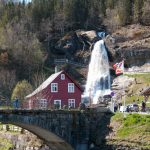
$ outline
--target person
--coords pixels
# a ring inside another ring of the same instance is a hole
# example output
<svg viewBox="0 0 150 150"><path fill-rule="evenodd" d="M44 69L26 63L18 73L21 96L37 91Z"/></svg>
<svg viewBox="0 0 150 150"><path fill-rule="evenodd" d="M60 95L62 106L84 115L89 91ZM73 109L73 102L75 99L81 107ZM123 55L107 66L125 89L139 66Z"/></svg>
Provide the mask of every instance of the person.
<svg viewBox="0 0 150 150"><path fill-rule="evenodd" d="M145 112L146 103L143 101L142 102L142 111Z"/></svg>
<svg viewBox="0 0 150 150"><path fill-rule="evenodd" d="M79 110L86 110L86 105L85 104L81 102L79 105Z"/></svg>
<svg viewBox="0 0 150 150"><path fill-rule="evenodd" d="M116 112L118 109L118 104L115 104L114 108L114 112Z"/></svg>
<svg viewBox="0 0 150 150"><path fill-rule="evenodd" d="M14 108L17 109L19 108L19 99L16 97L14 101Z"/></svg>

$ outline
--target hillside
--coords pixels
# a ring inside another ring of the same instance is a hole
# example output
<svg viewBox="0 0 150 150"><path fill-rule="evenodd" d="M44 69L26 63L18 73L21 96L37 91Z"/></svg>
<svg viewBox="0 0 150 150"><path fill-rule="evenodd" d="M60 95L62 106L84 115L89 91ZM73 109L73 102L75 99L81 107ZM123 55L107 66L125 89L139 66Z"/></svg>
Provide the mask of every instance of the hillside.
<svg viewBox="0 0 150 150"><path fill-rule="evenodd" d="M135 102L141 106L141 103L144 99L143 95L140 95L143 90L150 86L150 73L139 73L130 74L132 73L127 73L123 76L119 76L117 77L113 80L112 89L113 90L115 94L113 98L116 102L117 103L123 103L124 99L125 99L126 104L133 104L131 103ZM125 90L125 95L124 93Z"/></svg>
<svg viewBox="0 0 150 150"><path fill-rule="evenodd" d="M150 39L150 30L149 32L150 18L149 10L150 2L147 0L91 0L66 0L62 1L58 0L53 0L49 1L45 0L33 0L29 3L13 3L13 1L5 0L0 1L0 62L0 96L5 102L10 100L15 86L21 81L25 80L29 82L34 89L50 75L54 72L55 66L54 61L55 59L64 58L76 63L80 64L79 66L70 64L64 64L59 68L65 68L77 80L84 85L92 48L95 42L100 39L96 34L103 31L108 35L105 39L105 43L107 48L111 71L113 77L114 79L114 73L111 67L116 62L121 61L123 56L125 59L125 67L129 68L143 65L149 62L150 58L150 47L149 43ZM72 72L68 69L73 67ZM77 73L73 72L80 72L81 76Z"/></svg>
<svg viewBox="0 0 150 150"><path fill-rule="evenodd" d="M112 132L106 137L107 145L113 145L115 149L117 149L118 150L119 148L124 149L130 149L141 150L141 149L145 150L149 150L150 148L150 142L149 144L150 138L150 115L129 114L128 113L124 119L123 114L119 113L118 113L114 115L111 120L110 126L112 130Z"/></svg>

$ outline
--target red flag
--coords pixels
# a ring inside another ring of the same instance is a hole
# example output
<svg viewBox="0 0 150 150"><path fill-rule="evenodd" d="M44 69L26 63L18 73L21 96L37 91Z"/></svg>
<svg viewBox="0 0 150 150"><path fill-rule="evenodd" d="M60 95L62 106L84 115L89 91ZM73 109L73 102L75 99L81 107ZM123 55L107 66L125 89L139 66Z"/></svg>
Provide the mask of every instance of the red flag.
<svg viewBox="0 0 150 150"><path fill-rule="evenodd" d="M116 75L123 74L124 70L124 60L120 62L113 65L114 70L115 68Z"/></svg>

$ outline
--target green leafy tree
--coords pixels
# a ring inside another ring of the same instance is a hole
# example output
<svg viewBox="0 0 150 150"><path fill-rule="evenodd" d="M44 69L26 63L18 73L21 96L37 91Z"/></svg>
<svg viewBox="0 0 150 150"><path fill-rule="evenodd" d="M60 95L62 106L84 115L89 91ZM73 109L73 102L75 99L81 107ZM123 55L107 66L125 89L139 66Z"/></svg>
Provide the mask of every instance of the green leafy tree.
<svg viewBox="0 0 150 150"><path fill-rule="evenodd" d="M20 101L21 103L21 105L24 100L25 96L26 96L30 93L32 92L32 85L25 80L18 82L15 87L12 93L11 100L13 100L17 97Z"/></svg>

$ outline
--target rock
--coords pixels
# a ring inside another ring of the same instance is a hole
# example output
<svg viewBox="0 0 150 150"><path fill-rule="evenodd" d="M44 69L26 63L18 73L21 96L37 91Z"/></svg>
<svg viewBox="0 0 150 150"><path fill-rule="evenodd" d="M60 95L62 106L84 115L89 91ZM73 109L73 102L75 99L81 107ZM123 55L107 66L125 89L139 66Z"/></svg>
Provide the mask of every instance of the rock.
<svg viewBox="0 0 150 150"><path fill-rule="evenodd" d="M69 34L68 34L59 40L55 45L55 48L57 50L53 53L59 54L63 54L67 56L71 56L70 55L75 53L78 48L80 47L80 42L79 44L78 39L75 33L71 33Z"/></svg>
<svg viewBox="0 0 150 150"><path fill-rule="evenodd" d="M146 26L138 25L131 25L129 26L123 27L117 30L111 35L107 35L104 39L108 54L109 60L112 64L122 60L124 57L125 61L125 67L127 68L135 66L141 66L150 61L150 27ZM90 59L90 56L92 49L93 46L96 41L101 39L101 38L97 36L97 32L94 30L87 31L85 30L77 30L77 31L70 33L67 34L58 41L55 45L54 53L70 59L70 58L76 62L79 62L87 65Z"/></svg>
<svg viewBox="0 0 150 150"><path fill-rule="evenodd" d="M114 90L115 96L114 94L113 98L116 102L120 102L122 98L125 94L125 91L126 93L130 85L131 86L134 82L135 84L135 78L130 77L126 76L119 76L113 80L112 87L113 92Z"/></svg>
<svg viewBox="0 0 150 150"><path fill-rule="evenodd" d="M138 25L134 24L135 25L131 25L124 27L123 27L115 31L112 35L114 37L115 41L114 48L113 46L108 44L108 49L112 50L110 51L115 51L115 59L116 61L120 61L123 58L125 58L125 63L126 67L139 66L141 66L149 62L150 58L150 27L148 26L144 26L137 24Z"/></svg>
<svg viewBox="0 0 150 150"><path fill-rule="evenodd" d="M13 135L12 132L7 132L1 131L0 133L2 138L3 137L5 139L10 140L14 147L14 150L16 149L23 150L21 149L31 150L33 146L33 149L37 149L35 148L39 149L42 145L44 146L42 147L48 148L48 147L44 145L43 144L43 141L42 141L36 136L29 132L25 130L25 132L26 133L22 134L16 131L15 135L14 133ZM47 150L49 149L44 149Z"/></svg>
<svg viewBox="0 0 150 150"><path fill-rule="evenodd" d="M127 71L126 69L127 73L133 74L131 73L138 72L150 72L150 63L145 63L145 64L139 67L137 66L133 66L130 68L128 68Z"/></svg>
<svg viewBox="0 0 150 150"><path fill-rule="evenodd" d="M76 33L79 38L79 36L86 37L87 40L92 43L93 41L97 36L96 31L94 30L89 31L77 30Z"/></svg>
<svg viewBox="0 0 150 150"><path fill-rule="evenodd" d="M141 66L144 65L144 64L149 62L150 58L150 49L140 47L134 48L136 47L132 48L130 48L126 47L128 48L123 48L118 50L117 52L120 57L125 58L125 63L127 67L137 66Z"/></svg>

